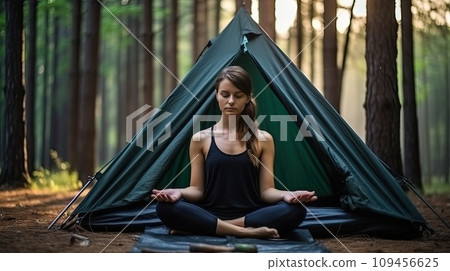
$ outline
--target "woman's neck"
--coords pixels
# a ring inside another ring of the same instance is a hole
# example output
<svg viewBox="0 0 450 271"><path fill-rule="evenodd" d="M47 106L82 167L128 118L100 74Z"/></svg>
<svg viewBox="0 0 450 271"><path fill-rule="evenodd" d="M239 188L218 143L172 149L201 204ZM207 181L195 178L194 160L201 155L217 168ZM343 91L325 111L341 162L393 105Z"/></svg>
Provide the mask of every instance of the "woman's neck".
<svg viewBox="0 0 450 271"><path fill-rule="evenodd" d="M219 132L225 136L229 138L237 138L238 134L238 127L240 119L240 117L235 115L222 115L222 116L219 122L215 125L216 127L217 132Z"/></svg>

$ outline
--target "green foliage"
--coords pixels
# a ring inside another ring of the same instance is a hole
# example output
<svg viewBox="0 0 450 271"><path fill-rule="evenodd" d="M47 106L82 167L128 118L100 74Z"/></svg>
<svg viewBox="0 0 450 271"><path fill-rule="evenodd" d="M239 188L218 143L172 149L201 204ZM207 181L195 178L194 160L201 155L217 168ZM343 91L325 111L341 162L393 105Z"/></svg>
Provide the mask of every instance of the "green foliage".
<svg viewBox="0 0 450 271"><path fill-rule="evenodd" d="M444 177L437 177L437 176L432 178L430 183L425 183L423 184L424 192L426 195L435 195L446 194L450 194L450 183L446 182Z"/></svg>
<svg viewBox="0 0 450 271"><path fill-rule="evenodd" d="M67 191L80 189L82 187L82 183L78 178L78 173L75 171L71 171L68 163L61 160L55 150L50 151L50 155L55 166L56 167L52 170L41 168L33 172L32 177L31 189L48 189L58 191Z"/></svg>
<svg viewBox="0 0 450 271"><path fill-rule="evenodd" d="M132 28L128 19L125 19L131 17L137 20L140 18L142 11L141 5L133 4L124 4L120 2L114 2L113 4L104 6L106 7L101 9L102 14L101 31L101 36L103 40L107 40L116 39L119 32L124 36L128 36L129 34L127 30ZM134 40L130 37L130 39L127 39L128 43L127 44Z"/></svg>

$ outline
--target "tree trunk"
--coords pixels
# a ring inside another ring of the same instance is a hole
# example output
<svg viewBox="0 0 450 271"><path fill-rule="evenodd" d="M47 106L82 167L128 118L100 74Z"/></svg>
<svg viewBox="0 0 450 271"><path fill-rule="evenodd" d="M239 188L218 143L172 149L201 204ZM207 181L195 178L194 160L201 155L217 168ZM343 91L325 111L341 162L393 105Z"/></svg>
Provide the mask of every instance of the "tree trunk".
<svg viewBox="0 0 450 271"><path fill-rule="evenodd" d="M143 41L145 46L150 52L144 51L144 83L143 87L144 93L144 100L145 104L152 105L154 104L153 96L154 90L154 80L153 57L152 55L153 51L153 0L145 0L143 6L143 22Z"/></svg>
<svg viewBox="0 0 450 271"><path fill-rule="evenodd" d="M60 150L59 148L60 146L58 143L59 134L61 133L62 127L58 124L60 124L59 119L61 112L59 112L58 103L60 101L59 97L61 93L59 92L58 81L58 64L59 54L58 56L59 44L58 38L59 32L59 19L56 13L53 9L53 47L52 54L53 52L52 63L52 78L53 76L52 84L50 90L50 138L49 143L50 151L56 151L58 154ZM54 168L55 166L53 159L52 160L49 168ZM52 158L52 154L50 152L50 157Z"/></svg>
<svg viewBox="0 0 450 271"><path fill-rule="evenodd" d="M337 64L337 46L336 15L337 5L336 0L329 0L324 2L324 26L325 24L323 43L323 68L324 96L332 105L339 113L340 107L339 70Z"/></svg>
<svg viewBox="0 0 450 271"><path fill-rule="evenodd" d="M275 42L276 38L275 21L275 0L266 0L264 1L259 1L259 24L261 27L271 39Z"/></svg>
<svg viewBox="0 0 450 271"><path fill-rule="evenodd" d="M23 46L22 34L23 28L23 0L6 0L6 47L5 66L6 70L5 87L5 101L6 105L5 110L5 144L4 151L2 155L2 168L0 178L0 184L11 187L27 187L30 183L30 179L27 166L26 137L25 126L25 113L24 104L25 90L23 84L22 54Z"/></svg>
<svg viewBox="0 0 450 271"><path fill-rule="evenodd" d="M168 96L178 83L178 68L177 61L178 55L177 51L178 37L178 0L171 0L169 5L170 9L170 15L168 19L167 38L165 49L165 55L167 71L164 72L167 78L166 83L167 83L164 88L164 97Z"/></svg>
<svg viewBox="0 0 450 271"><path fill-rule="evenodd" d="M138 100L137 73L137 69L138 63L136 60L137 52L135 44L139 44L134 42L127 45L126 66L126 79L127 85L126 89L127 95L127 109L126 111L127 115L133 112L137 109ZM134 14L127 14L127 24L130 31L134 33L138 33L138 30L136 20L134 17ZM131 2L127 5L133 5Z"/></svg>
<svg viewBox="0 0 450 271"><path fill-rule="evenodd" d="M119 152L124 146L126 142L126 125L125 121L127 113L127 97L126 86L125 73L121 72L116 76L116 83L118 87L117 90L118 101L117 105L118 111L117 123L118 131L118 143L116 151ZM117 69L118 71L122 70L126 63L126 54L125 50L119 50L117 56ZM116 34L118 34L118 40L119 48L124 48L124 37L121 30Z"/></svg>
<svg viewBox="0 0 450 271"><path fill-rule="evenodd" d="M194 0L194 20L193 25L194 29L193 42L193 59L195 63L199 55L203 49L206 45L207 41L207 24L208 24L207 20L208 12L207 5L206 1L200 0Z"/></svg>
<svg viewBox="0 0 450 271"><path fill-rule="evenodd" d="M419 147L419 138L418 131L417 110L415 92L414 60L413 39L412 17L411 8L411 0L402 0L401 5L402 22L401 26L402 30L402 53L403 87L403 103L404 125L404 169L405 177L409 179L417 188L422 189L421 174Z"/></svg>
<svg viewBox="0 0 450 271"><path fill-rule="evenodd" d="M341 67L339 73L339 92L341 96L343 85L344 72L346 68L346 64L348 53L348 49L350 40L350 36L352 27L353 19L353 11L357 0L353 0L352 4L350 8L350 20L348 28L346 35L343 51L342 62Z"/></svg>
<svg viewBox="0 0 450 271"><path fill-rule="evenodd" d="M367 73L367 91L365 104L366 112L366 143L374 152L377 155L395 171L402 174L402 166L400 144L400 104L398 94L397 69L396 63L397 51L396 45L397 31L397 23L395 17L395 5L394 1L388 0L370 0L367 2L366 51Z"/></svg>
<svg viewBox="0 0 450 271"><path fill-rule="evenodd" d="M102 76L99 83L100 103L99 121L98 138L99 139L98 144L99 149L98 152L98 162L102 165L108 162L111 157L108 157L108 148L109 144L108 135L108 127L110 127L109 123L108 112L109 105L108 103L109 97L107 88L106 83L106 77ZM108 53L107 47L104 42L101 47L101 59L107 59Z"/></svg>
<svg viewBox="0 0 450 271"><path fill-rule="evenodd" d="M41 160L41 164L44 168L48 168L50 164L49 153L49 135L48 131L49 127L48 122L49 115L48 111L49 105L48 107L49 94L48 96L49 88L49 56L49 25L50 13L49 8L47 5L45 8L43 33L44 37L43 52L43 63L42 86L42 112L41 110L42 118L42 125L41 154L40 152Z"/></svg>
<svg viewBox="0 0 450 271"><path fill-rule="evenodd" d="M27 145L28 169L31 173L35 168L35 140L36 136L35 131L35 107L36 103L35 99L36 87L36 51L37 23L37 0L30 0L29 13L29 19L28 26L29 24L28 39L28 53L26 67L26 118L26 139Z"/></svg>
<svg viewBox="0 0 450 271"><path fill-rule="evenodd" d="M82 1L72 0L71 21L72 19L71 49L70 72L70 92L69 115L68 122L69 120L68 147L68 160L71 166L71 169L76 170L78 166L77 159L78 131L80 99L80 63L81 41L81 22L82 18L81 13Z"/></svg>
<svg viewBox="0 0 450 271"><path fill-rule="evenodd" d="M432 169L431 148L431 141L429 119L429 113L430 95L427 94L425 99L423 102L422 116L422 120L423 128L419 130L422 132L422 140L423 144L422 153L422 157L424 172L424 182L430 185L433 173ZM427 58L428 38L426 32L419 32L421 37L421 60L424 64L425 67L427 63ZM428 93L427 70L428 69L422 68L421 75L422 86L426 93Z"/></svg>
<svg viewBox="0 0 450 271"><path fill-rule="evenodd" d="M298 68L301 69L302 67L302 55L303 47L303 26L302 5L302 0L297 0L297 24L296 22L297 37L296 42L297 46L297 50L296 63Z"/></svg>
<svg viewBox="0 0 450 271"><path fill-rule="evenodd" d="M309 46L310 54L310 81L314 83L315 81L315 42L310 42L308 48ZM310 0L309 6L310 24L310 41L313 41L315 38L315 34L316 36L315 30L313 26L313 19L315 15L315 13L314 0Z"/></svg>
<svg viewBox="0 0 450 271"><path fill-rule="evenodd" d="M88 9L86 23L86 41L82 66L82 76L81 85L79 130L78 159L79 176L83 183L86 183L88 177L95 173L96 157L96 144L95 140L96 136L95 117L96 100L97 92L97 79L99 59L99 39L100 17L100 4L95 0L90 0L88 3Z"/></svg>
<svg viewBox="0 0 450 271"><path fill-rule="evenodd" d="M5 134L4 132L5 128L4 121L4 117L0 117L0 161L2 160L1 154L4 153L5 141ZM1 55L3 56L0 56L0 86L4 86L5 85L4 81L6 76L5 73L5 69L4 65L5 61L5 55ZM4 1L0 3L0 12L1 16L4 16L5 12L5 5ZM4 46L1 48L5 48L5 44L6 44L4 35L0 35L0 42L1 46ZM5 110L5 106L4 102L0 102L0 114L4 114ZM3 96L0 97L4 98Z"/></svg>
<svg viewBox="0 0 450 271"><path fill-rule="evenodd" d="M221 4L221 0L216 0L215 10L215 14L214 19L215 17L215 23L214 21L215 26L213 36L215 37L219 35L220 31L220 22Z"/></svg>
<svg viewBox="0 0 450 271"><path fill-rule="evenodd" d="M445 64L444 71L445 85L444 89L446 89L444 98L448 106L445 106L446 112L444 122L445 120L444 143L444 149L446 150L444 160L444 174L446 182L450 185L450 107L449 109L450 101L450 78L449 80L450 72L450 67L449 60L450 62L449 52L448 35L444 35L445 43L445 48L444 53L445 51L444 59L445 57L444 66Z"/></svg>

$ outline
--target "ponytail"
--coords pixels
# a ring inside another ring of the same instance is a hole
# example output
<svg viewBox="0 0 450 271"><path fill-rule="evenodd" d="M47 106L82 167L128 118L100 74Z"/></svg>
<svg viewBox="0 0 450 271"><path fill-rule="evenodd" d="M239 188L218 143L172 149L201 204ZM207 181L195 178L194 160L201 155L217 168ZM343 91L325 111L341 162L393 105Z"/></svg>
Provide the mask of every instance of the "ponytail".
<svg viewBox="0 0 450 271"><path fill-rule="evenodd" d="M259 144L258 135L253 132L257 130L257 126L255 122L256 116L256 104L253 98L251 98L245 107L241 115L246 115L250 118L252 122L251 124L247 124L244 120L240 120L238 130L242 139L248 132L250 134L250 138L245 138L246 142L247 149L247 153L252 164L257 167L259 165L258 154L258 146ZM251 130L249 125L252 125Z"/></svg>

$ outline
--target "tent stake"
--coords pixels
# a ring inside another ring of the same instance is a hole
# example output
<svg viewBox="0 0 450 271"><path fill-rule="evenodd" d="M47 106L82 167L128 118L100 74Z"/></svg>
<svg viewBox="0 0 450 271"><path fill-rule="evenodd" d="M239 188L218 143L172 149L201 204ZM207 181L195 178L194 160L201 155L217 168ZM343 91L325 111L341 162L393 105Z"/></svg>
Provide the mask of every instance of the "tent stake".
<svg viewBox="0 0 450 271"><path fill-rule="evenodd" d="M51 229L54 225L61 217L67 210L77 199L81 194L90 184L95 178L95 176L90 176L89 175L88 180L86 183L74 197L67 205L59 214L48 227L47 229Z"/></svg>

